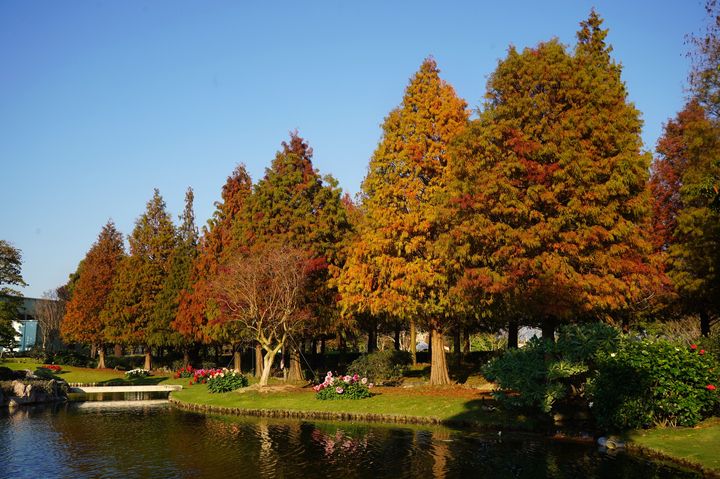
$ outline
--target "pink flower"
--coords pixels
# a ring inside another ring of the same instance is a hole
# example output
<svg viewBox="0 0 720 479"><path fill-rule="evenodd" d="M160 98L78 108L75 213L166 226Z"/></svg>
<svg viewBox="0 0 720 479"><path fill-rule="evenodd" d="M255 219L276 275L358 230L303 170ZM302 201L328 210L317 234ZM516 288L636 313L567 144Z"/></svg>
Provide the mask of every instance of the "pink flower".
<svg viewBox="0 0 720 479"><path fill-rule="evenodd" d="M716 390L716 386L715 386L711 384L710 384L706 386L706 390L707 389L710 391L714 391Z"/></svg>
<svg viewBox="0 0 720 479"><path fill-rule="evenodd" d="M341 394L343 394L344 390L343 388L339 387L338 387L334 390L336 390L336 393Z"/></svg>
<svg viewBox="0 0 720 479"><path fill-rule="evenodd" d="M373 388L374 386L374 384L373 383L369 383L368 386L368 388Z"/></svg>
<svg viewBox="0 0 720 479"><path fill-rule="evenodd" d="M331 371L328 371L326 375L326 377L331 378L333 375Z"/></svg>
<svg viewBox="0 0 720 479"><path fill-rule="evenodd" d="M359 380L359 376L358 374L354 374L353 377L353 381L357 382Z"/></svg>
<svg viewBox="0 0 720 479"><path fill-rule="evenodd" d="M352 379L351 376L347 375L346 375L343 377L343 381L347 383L349 383L351 380Z"/></svg>
<svg viewBox="0 0 720 479"><path fill-rule="evenodd" d="M361 383L364 385L367 384L367 377L366 379L365 377L361 379Z"/></svg>

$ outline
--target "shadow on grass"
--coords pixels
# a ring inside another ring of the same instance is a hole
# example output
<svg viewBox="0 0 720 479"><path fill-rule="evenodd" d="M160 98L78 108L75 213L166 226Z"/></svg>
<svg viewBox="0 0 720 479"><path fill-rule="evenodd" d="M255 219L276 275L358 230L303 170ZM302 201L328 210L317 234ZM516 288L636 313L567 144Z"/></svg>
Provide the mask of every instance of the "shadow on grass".
<svg viewBox="0 0 720 479"><path fill-rule="evenodd" d="M530 431L535 432L546 431L550 424L548 417L528 412L511 412L500 407L494 399L488 398L471 399L464 403L465 410L445 421L447 426L476 427L492 429L504 429L516 431Z"/></svg>

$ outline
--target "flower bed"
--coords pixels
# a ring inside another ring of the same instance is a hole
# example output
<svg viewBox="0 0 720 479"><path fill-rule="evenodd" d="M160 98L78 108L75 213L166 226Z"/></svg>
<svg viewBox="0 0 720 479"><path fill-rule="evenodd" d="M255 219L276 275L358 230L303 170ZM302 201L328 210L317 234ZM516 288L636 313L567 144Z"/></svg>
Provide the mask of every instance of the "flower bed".
<svg viewBox="0 0 720 479"><path fill-rule="evenodd" d="M248 379L241 373L226 368L218 369L214 368L212 369L204 369L194 370L192 377L189 382L190 386L194 384L207 384L209 392L213 393L224 392L228 392L248 385Z"/></svg>
<svg viewBox="0 0 720 479"><path fill-rule="evenodd" d="M60 372L62 369L62 367L58 365L43 365L42 368L47 369L54 372L55 373Z"/></svg>
<svg viewBox="0 0 720 479"><path fill-rule="evenodd" d="M352 376L333 377L332 372L328 372L323 383L321 383L313 387L316 393L316 398L322 400L349 399L360 399L367 398L371 396L369 389L373 387L373 383L368 383L367 378L361 378L356 374Z"/></svg>
<svg viewBox="0 0 720 479"><path fill-rule="evenodd" d="M141 378L150 376L150 371L145 369L140 368L136 368L129 371L125 372L125 377L128 379Z"/></svg>
<svg viewBox="0 0 720 479"><path fill-rule="evenodd" d="M195 369L190 365L188 365L184 367L175 372L174 377L174 378L178 379L179 378L190 378L194 377Z"/></svg>

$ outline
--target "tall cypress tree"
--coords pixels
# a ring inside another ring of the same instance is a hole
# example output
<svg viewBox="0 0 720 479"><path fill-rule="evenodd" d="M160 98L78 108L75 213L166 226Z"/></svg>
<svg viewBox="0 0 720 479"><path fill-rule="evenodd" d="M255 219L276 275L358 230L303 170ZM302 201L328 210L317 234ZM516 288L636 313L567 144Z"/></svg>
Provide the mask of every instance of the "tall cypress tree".
<svg viewBox="0 0 720 479"><path fill-rule="evenodd" d="M462 289L502 310L529 317L543 328L543 336L552 339L557 324L584 318L624 317L646 299L659 278L648 258L651 251L648 235L649 201L646 185L649 156L641 151L641 122L639 113L629 101L621 76L621 67L612 60L600 17L594 12L581 24L574 56L555 40L519 52L512 48L489 79L484 112L458 145L452 166L452 209L459 224L454 232L457 258L465 267L465 274L458 283Z"/></svg>
<svg viewBox="0 0 720 479"><path fill-rule="evenodd" d="M158 347L171 346L187 349L188 343L183 336L170 326L177 315L181 292L189 287L190 275L195 258L197 254L198 235L193 208L194 194L192 188L188 188L185 198L185 207L183 213L180 217L181 223L178 229L179 240L172 255L170 269L162 288L157 297L154 313L148 327L147 336L149 345Z"/></svg>
<svg viewBox="0 0 720 479"><path fill-rule="evenodd" d="M304 336L327 332L331 326L334 292L328 285L328 266L338 264L342 238L350 228L341 197L342 193L335 179L330 176L322 177L312 164L313 152L307 142L294 131L287 142L283 142L272 163L255 187L240 221L235 223L235 235L237 247L251 250L265 247L269 244L292 247L303 251L309 259L307 266L309 274L303 298L311 319L302 333L291 338L287 349L290 353L289 380L301 380L301 367L298 347Z"/></svg>
<svg viewBox="0 0 720 479"><path fill-rule="evenodd" d="M77 342L91 345L99 354L98 368L105 368L105 344L108 340L101 314L106 309L109 295L120 263L125 256L125 252L122 235L116 228L113 222L109 221L103 228L97 239L88 252L82 262L82 274L78 276L72 290L72 298L67 302L66 311L61 326L61 334L64 340L70 342Z"/></svg>
<svg viewBox="0 0 720 479"><path fill-rule="evenodd" d="M438 200L444 195L447 183L448 147L453 138L466 128L468 116L465 102L456 95L454 89L440 78L436 62L430 58L423 62L418 72L412 77L399 107L390 112L383 125L383 137L370 162L368 173L362 185L364 218L359 226L356 240L351 247L345 264L337 279L342 305L346 312L420 321L427 326L432 336L431 384L447 384L449 380L444 353L443 335L456 311L448 295L449 279L446 259L437 244L446 226L438 210Z"/></svg>
<svg viewBox="0 0 720 479"><path fill-rule="evenodd" d="M153 196L147 204L145 213L139 217L129 238L130 254L122 261L108 301L108 306L103 313L103 318L106 323L109 336L116 342L136 346L143 346L145 353L145 368L149 370L152 366L151 338L149 334L149 326L152 322L159 294L170 271L171 262L178 240L178 236L159 191L155 188Z"/></svg>

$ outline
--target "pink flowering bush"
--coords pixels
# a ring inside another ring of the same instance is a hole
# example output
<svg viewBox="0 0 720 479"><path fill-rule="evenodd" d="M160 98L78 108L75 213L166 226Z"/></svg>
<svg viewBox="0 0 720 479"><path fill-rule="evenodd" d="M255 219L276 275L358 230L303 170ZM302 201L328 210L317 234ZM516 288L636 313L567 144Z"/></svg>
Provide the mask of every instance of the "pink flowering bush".
<svg viewBox="0 0 720 479"><path fill-rule="evenodd" d="M332 372L328 372L323 382L313 387L316 393L316 398L322 400L347 399L361 399L370 397L371 394L369 389L373 387L373 383L368 383L367 378L361 378L356 374L352 376L348 375L334 377Z"/></svg>

